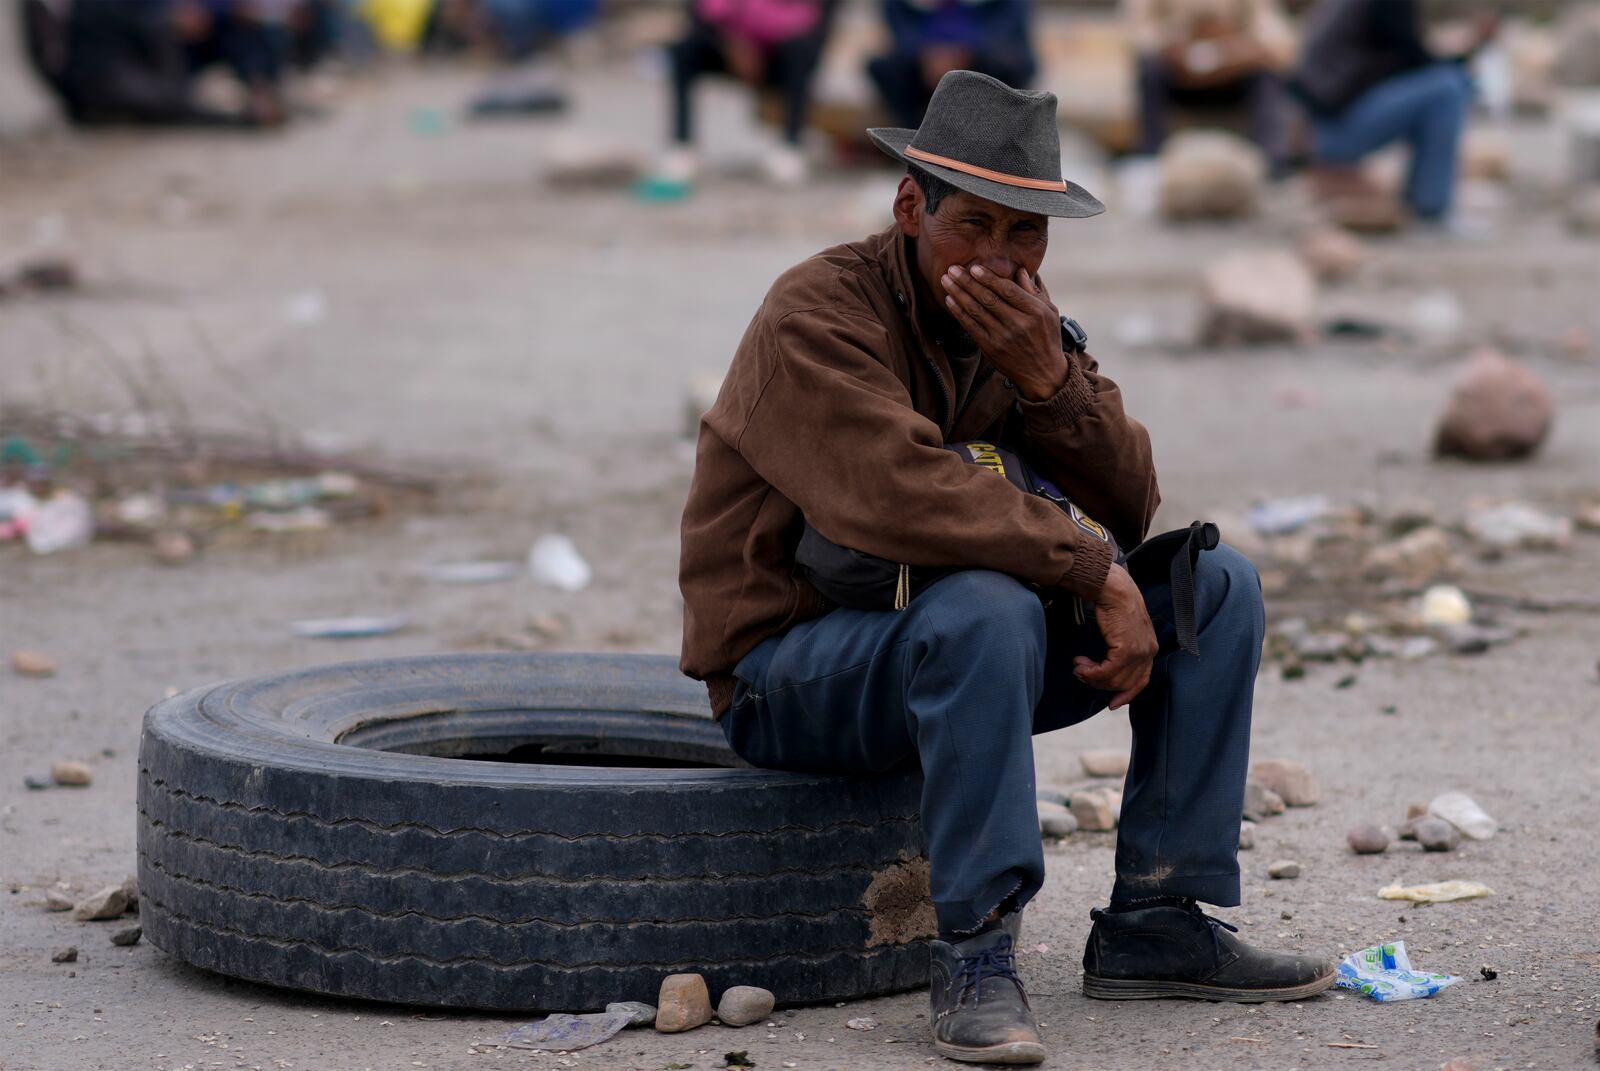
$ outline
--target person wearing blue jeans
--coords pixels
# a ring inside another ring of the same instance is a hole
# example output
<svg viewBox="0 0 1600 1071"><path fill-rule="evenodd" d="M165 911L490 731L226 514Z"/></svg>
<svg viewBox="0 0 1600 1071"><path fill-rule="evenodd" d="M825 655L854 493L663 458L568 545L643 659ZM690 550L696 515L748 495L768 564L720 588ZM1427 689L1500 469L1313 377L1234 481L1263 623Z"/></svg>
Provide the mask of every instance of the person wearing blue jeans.
<svg viewBox="0 0 1600 1071"><path fill-rule="evenodd" d="M1237 848L1249 746L1251 699L1264 630L1260 586L1253 567L1203 525L1175 533L1198 558L1171 556L1171 535L1146 538L1160 499L1148 435L1039 279L1051 218L1087 218L1104 206L1062 174L1055 96L1018 90L982 73L957 69L941 78L918 129L874 128L868 136L908 168L894 195L894 225L876 236L822 251L778 278L746 331L715 403L703 416L681 538L680 584L686 606L682 669L703 682L732 749L754 766L860 777L915 765L923 776L920 815L938 935L929 945L929 1020L937 1052L968 1063L1040 1063L1047 1055L1014 958L1022 910L1045 880L1035 795L1033 737L1130 703L1134 737L1109 907L1095 910L1084 960L1084 992L1096 998L1188 997L1232 1001L1300 1000L1333 984L1327 960L1253 949L1198 905L1239 903Z"/></svg>
<svg viewBox="0 0 1600 1071"><path fill-rule="evenodd" d="M1395 76L1369 89L1338 115L1313 119L1314 153L1319 161L1350 165L1395 141L1406 141L1411 153L1404 189L1404 201L1416 216L1429 221L1446 218L1451 207L1457 171L1458 147L1473 89L1461 64L1443 61Z"/></svg>
<svg viewBox="0 0 1600 1071"><path fill-rule="evenodd" d="M1069 598L1045 607L1037 593L1003 573L968 569L940 579L911 601L905 612L838 609L760 644L737 665L733 704L721 722L734 752L758 767L869 775L920 761L924 779L921 812L934 904L941 932L974 933L998 907L1006 914L1029 901L1044 883L1044 859L1038 830L1032 737L1081 722L1105 709L1112 697L1074 676L1074 657L1104 658L1105 644L1091 616L1080 625ZM1257 572L1243 555L1225 545L1200 555L1195 570L1198 658L1175 649L1170 591L1165 584L1143 592L1162 647L1150 683L1131 703L1133 747L1120 821L1113 903L1176 896L1228 907L1239 904L1238 836L1250 738L1252 694L1265 628Z"/></svg>
<svg viewBox="0 0 1600 1071"><path fill-rule="evenodd" d="M1492 15L1479 22L1475 43L1462 56L1435 57L1423 38L1419 0L1321 0L1304 16L1301 61L1290 82L1291 92L1304 104L1310 116L1314 135L1313 156L1321 164L1350 165L1393 142L1405 140L1412 152L1403 197L1413 213L1424 220L1441 221L1449 216L1456 178L1458 146L1473 91L1464 62L1496 33L1497 19Z"/></svg>

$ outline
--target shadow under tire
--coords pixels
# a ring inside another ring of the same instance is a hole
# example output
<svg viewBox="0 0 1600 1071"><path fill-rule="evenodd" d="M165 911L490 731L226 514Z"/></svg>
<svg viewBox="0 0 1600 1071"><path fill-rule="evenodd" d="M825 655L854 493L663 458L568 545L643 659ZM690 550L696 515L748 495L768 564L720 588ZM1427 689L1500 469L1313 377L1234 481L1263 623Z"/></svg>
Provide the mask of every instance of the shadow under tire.
<svg viewBox="0 0 1600 1071"><path fill-rule="evenodd" d="M762 985L786 1004L852 999L925 985L931 921L917 812L920 779L914 770L866 780L757 770L738 762L709 716L703 688L679 676L672 659L649 656L463 654L351 663L197 689L157 704L144 718L138 790L138 868L145 939L189 964L239 978L326 994L411 1004L494 1010L584 1011L620 1000L655 1001L662 977L685 970L704 973L714 995L732 984Z"/></svg>

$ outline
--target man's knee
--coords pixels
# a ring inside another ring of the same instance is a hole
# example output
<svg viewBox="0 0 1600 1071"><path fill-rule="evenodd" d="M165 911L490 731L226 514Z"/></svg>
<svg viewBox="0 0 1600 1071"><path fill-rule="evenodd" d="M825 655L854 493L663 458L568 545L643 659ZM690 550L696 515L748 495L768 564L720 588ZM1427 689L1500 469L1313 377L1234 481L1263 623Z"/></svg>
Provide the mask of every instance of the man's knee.
<svg viewBox="0 0 1600 1071"><path fill-rule="evenodd" d="M1471 81L1458 63L1440 63L1419 72L1417 76L1423 85L1426 98L1434 107L1465 110L1470 103L1473 91Z"/></svg>
<svg viewBox="0 0 1600 1071"><path fill-rule="evenodd" d="M1226 543L1222 543L1212 550L1201 554L1196 569L1197 589L1216 589L1214 613L1225 609L1246 611L1259 619L1263 601L1259 575L1255 566L1245 555Z"/></svg>
<svg viewBox="0 0 1600 1071"><path fill-rule="evenodd" d="M1045 620L1041 601L1033 591L1007 574L985 570L962 570L941 579L924 591L911 605L940 639L974 653L982 651L1004 655L1012 652L1041 657L1045 638Z"/></svg>

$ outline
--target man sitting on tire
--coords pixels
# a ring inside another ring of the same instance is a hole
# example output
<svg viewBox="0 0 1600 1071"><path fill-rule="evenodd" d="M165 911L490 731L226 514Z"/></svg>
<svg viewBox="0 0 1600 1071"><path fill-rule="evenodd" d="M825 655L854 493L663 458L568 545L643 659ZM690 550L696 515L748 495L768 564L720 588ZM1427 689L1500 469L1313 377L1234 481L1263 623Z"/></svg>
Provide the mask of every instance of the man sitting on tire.
<svg viewBox="0 0 1600 1071"><path fill-rule="evenodd" d="M755 766L843 774L873 774L916 759L925 775L920 809L940 938L932 944L932 1024L937 1050L960 1061L1032 1063L1046 1056L1013 961L1020 910L1040 889L1045 871L1036 814L1032 737L1130 703L1134 735L1109 908L1096 910L1085 956L1085 993L1108 1000L1165 996L1237 1001L1300 1000L1332 984L1332 966L1319 959L1254 950L1196 904L1239 904L1237 849L1249 740L1252 692L1265 627L1258 578L1248 560L1225 546L1197 556L1181 582L1136 584L1117 552L1143 540L1159 499L1148 437L1039 282L1050 216L1086 217L1104 210L1084 189L1061 179L1054 95L1016 91L985 75L956 70L942 80L918 130L873 129L876 144L908 164L887 232L821 252L779 277L746 331L715 405L704 415L682 531L681 586L685 602L684 672L705 682L732 749ZM1006 454L1020 455L1050 491L1036 493L996 475ZM807 560L801 544L830 552Z"/></svg>

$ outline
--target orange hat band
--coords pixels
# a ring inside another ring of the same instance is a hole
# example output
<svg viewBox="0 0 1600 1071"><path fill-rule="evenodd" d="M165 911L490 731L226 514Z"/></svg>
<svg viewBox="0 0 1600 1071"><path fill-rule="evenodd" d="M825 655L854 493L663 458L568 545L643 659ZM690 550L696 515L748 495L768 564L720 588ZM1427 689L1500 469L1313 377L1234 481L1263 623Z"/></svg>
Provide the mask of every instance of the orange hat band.
<svg viewBox="0 0 1600 1071"><path fill-rule="evenodd" d="M1043 180L1007 174L931 153L907 145L903 155L914 159L959 171L980 178L1016 187L1066 193L1067 187L1065 180Z"/></svg>

